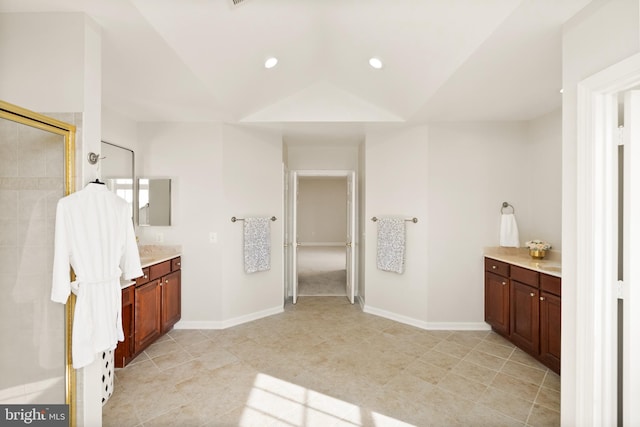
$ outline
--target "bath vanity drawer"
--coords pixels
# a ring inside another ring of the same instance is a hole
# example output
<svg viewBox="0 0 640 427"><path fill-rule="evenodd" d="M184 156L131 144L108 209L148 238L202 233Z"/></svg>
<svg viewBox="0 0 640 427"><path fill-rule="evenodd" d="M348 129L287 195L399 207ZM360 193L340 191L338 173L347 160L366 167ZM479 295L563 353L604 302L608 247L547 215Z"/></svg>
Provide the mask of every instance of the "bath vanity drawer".
<svg viewBox="0 0 640 427"><path fill-rule="evenodd" d="M539 273L535 271L527 269L512 265L510 275L511 279L519 282L533 287L538 288L539 284Z"/></svg>
<svg viewBox="0 0 640 427"><path fill-rule="evenodd" d="M485 258L485 270L505 277L509 277L510 271L510 265L507 263L499 261L489 258Z"/></svg>
<svg viewBox="0 0 640 427"><path fill-rule="evenodd" d="M150 279L153 280L157 279L171 272L171 268L172 262L170 259L169 261L165 261L157 264L152 265L149 267L150 271Z"/></svg>
<svg viewBox="0 0 640 427"><path fill-rule="evenodd" d="M150 281L150 271L149 267L142 268L143 274L141 277L136 278L135 281L136 286L139 286L146 283Z"/></svg>
<svg viewBox="0 0 640 427"><path fill-rule="evenodd" d="M181 257L178 257L171 260L171 271L181 270Z"/></svg>
<svg viewBox="0 0 640 427"><path fill-rule="evenodd" d="M545 291L557 296L561 296L561 279L557 277L544 274L540 274L540 286L541 290Z"/></svg>

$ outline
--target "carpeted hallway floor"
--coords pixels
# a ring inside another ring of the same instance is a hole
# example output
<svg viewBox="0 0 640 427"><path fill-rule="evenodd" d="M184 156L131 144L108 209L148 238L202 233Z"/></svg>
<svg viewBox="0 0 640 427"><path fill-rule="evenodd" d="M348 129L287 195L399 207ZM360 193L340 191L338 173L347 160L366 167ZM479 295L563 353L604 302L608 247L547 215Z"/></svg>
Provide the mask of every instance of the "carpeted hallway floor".
<svg viewBox="0 0 640 427"><path fill-rule="evenodd" d="M346 248L343 246L300 246L298 249L298 295L303 296L346 296Z"/></svg>

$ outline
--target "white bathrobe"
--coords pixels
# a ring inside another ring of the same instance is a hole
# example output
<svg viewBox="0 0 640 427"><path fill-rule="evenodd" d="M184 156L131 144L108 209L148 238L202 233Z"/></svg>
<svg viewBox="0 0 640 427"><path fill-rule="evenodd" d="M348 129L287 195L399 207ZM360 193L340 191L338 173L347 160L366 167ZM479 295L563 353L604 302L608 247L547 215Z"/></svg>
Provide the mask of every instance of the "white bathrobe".
<svg viewBox="0 0 640 427"><path fill-rule="evenodd" d="M91 183L81 190L58 201L56 219L53 276L51 300L65 304L71 292L77 295L72 334L72 366L77 369L91 364L98 353L116 348L118 342L124 339L121 317L121 291L120 278L132 279L142 275L141 265L128 203L108 190L105 185ZM70 282L70 264L76 275L76 281Z"/></svg>

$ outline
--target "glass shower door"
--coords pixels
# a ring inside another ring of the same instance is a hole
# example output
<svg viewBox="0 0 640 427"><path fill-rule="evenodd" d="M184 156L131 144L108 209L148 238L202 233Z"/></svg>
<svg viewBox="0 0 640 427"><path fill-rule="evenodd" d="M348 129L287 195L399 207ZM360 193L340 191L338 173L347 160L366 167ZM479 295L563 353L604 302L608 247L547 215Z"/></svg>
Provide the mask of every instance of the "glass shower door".
<svg viewBox="0 0 640 427"><path fill-rule="evenodd" d="M65 306L50 301L55 215L57 202L67 191L65 183L66 143L64 135L10 120L2 115L0 123L0 283L2 294L0 300L0 404L66 404L68 372L65 342Z"/></svg>

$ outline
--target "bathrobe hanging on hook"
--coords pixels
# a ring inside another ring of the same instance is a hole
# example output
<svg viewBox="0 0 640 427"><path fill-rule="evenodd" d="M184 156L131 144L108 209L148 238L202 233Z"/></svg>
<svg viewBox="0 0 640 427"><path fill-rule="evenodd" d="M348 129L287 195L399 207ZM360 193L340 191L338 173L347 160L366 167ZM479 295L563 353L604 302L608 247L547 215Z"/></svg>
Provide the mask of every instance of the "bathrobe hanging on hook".
<svg viewBox="0 0 640 427"><path fill-rule="evenodd" d="M53 277L51 299L64 304L72 291L77 296L72 333L72 362L75 369L91 364L99 352L115 349L117 342L124 339L121 320L121 291L120 278L133 279L142 275L141 265L128 203L99 182L92 182L83 189L59 200L56 215ZM76 281L70 282L69 266L76 273Z"/></svg>

